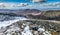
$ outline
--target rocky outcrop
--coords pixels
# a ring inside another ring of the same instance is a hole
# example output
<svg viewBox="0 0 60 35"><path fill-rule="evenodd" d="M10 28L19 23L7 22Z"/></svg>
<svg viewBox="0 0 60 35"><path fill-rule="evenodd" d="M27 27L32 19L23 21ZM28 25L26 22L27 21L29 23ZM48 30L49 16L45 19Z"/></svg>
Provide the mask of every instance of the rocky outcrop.
<svg viewBox="0 0 60 35"><path fill-rule="evenodd" d="M19 21L10 25L5 27L1 27L0 30L0 35L49 35L56 34L54 35L59 35L60 31L60 24L55 24L50 22L38 21L27 21L23 20L25 21ZM58 33L59 34L57 34L57 33ZM51 34L51 33L52 33L52 34Z"/></svg>

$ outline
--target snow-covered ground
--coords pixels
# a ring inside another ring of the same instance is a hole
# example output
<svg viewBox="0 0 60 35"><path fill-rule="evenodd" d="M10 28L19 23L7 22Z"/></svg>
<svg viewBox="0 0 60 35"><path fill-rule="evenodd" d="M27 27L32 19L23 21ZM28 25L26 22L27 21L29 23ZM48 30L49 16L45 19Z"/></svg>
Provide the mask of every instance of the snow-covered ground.
<svg viewBox="0 0 60 35"><path fill-rule="evenodd" d="M20 20L24 20L28 19L27 18L15 16L11 16L5 15L0 15L0 35L35 35L33 34L38 35L40 34L37 32L43 32L43 35L51 35L50 32L44 30L46 29L42 28L39 26L37 31L32 30L31 32L30 28L31 27L27 24L28 25L24 24L25 22L23 21L21 27L23 26L24 28L22 30L19 26L21 25L17 25L19 24L15 22L19 21L20 23ZM26 22L27 23L28 23L32 24L30 22ZM24 25L25 25L26 26L24 26ZM35 33L32 33L33 32Z"/></svg>
<svg viewBox="0 0 60 35"><path fill-rule="evenodd" d="M23 32L20 33L23 35L33 35L29 28L29 26L26 26L23 31Z"/></svg>
<svg viewBox="0 0 60 35"><path fill-rule="evenodd" d="M11 25L11 24L16 22L20 20L26 20L26 18L22 17L12 16L4 15L0 15L0 28L3 27L5 27Z"/></svg>

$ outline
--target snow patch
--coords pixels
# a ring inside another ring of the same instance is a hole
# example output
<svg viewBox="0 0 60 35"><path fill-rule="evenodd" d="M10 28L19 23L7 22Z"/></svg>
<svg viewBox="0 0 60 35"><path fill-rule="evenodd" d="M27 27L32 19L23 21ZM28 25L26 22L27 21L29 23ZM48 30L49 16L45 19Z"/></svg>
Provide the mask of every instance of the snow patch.
<svg viewBox="0 0 60 35"><path fill-rule="evenodd" d="M3 27L5 27L11 25L11 24L21 20L26 20L26 18L22 17L14 17L14 19L10 20L8 18L6 22L6 20L2 21L0 21L0 28Z"/></svg>
<svg viewBox="0 0 60 35"><path fill-rule="evenodd" d="M26 26L23 31L22 33L21 31L22 35L33 35L29 29L29 26Z"/></svg>

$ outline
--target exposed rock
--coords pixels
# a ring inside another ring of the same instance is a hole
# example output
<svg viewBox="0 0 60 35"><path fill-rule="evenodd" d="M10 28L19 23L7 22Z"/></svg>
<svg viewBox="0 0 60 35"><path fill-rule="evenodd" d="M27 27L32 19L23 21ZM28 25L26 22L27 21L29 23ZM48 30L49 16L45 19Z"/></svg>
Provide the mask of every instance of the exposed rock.
<svg viewBox="0 0 60 35"><path fill-rule="evenodd" d="M51 35L52 32L56 32L60 33L60 32L57 31L60 31L59 27L60 29L60 25L59 24L49 23L51 22L38 21L31 21L33 22L24 21L19 21L17 22L12 24L4 28L3 26L0 30L0 34L3 35L1 34L6 35L28 35L26 34L31 35ZM35 24L33 23L34 22L35 22ZM23 27L22 28L22 26L23 26ZM56 30L56 28L57 28L57 29ZM52 29L52 30L51 31L51 29Z"/></svg>

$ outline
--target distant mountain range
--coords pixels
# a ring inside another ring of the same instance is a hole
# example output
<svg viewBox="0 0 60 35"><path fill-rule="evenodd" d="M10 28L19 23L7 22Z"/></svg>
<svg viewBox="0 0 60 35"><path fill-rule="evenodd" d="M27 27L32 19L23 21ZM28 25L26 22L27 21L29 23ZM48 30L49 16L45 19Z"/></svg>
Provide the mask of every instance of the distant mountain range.
<svg viewBox="0 0 60 35"><path fill-rule="evenodd" d="M12 9L14 10L8 9L0 9L0 14L11 14L22 15L32 14L33 13L38 13L42 11L35 9L22 9L16 10Z"/></svg>
<svg viewBox="0 0 60 35"><path fill-rule="evenodd" d="M60 20L60 10L49 10L43 11L36 9L21 9L17 10L5 9L0 9L0 15L5 15L18 16L23 16L27 18L40 19L53 20Z"/></svg>

